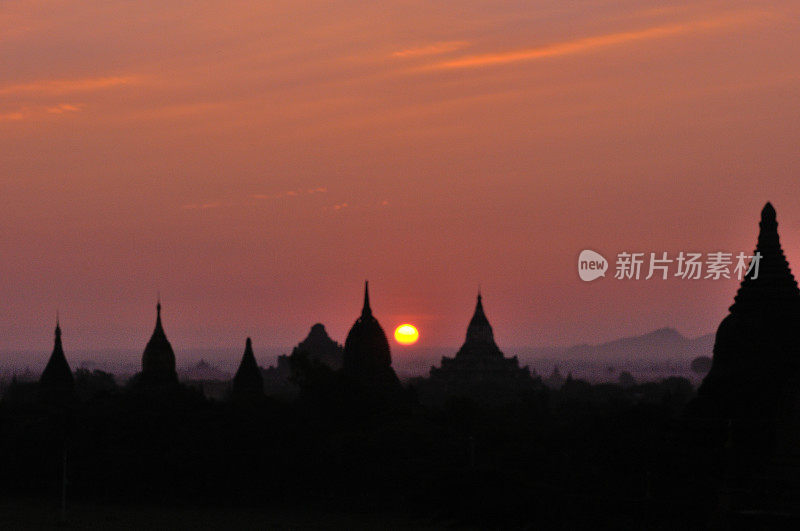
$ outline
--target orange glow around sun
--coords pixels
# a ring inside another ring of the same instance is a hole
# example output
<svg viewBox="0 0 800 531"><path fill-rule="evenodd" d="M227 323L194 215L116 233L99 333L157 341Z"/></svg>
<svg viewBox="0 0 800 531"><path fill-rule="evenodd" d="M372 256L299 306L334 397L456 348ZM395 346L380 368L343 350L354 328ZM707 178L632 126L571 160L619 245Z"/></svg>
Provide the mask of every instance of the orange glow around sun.
<svg viewBox="0 0 800 531"><path fill-rule="evenodd" d="M406 345L410 345L416 343L419 337L419 333L415 326L408 324L402 324L396 328L394 335L396 341L401 344Z"/></svg>

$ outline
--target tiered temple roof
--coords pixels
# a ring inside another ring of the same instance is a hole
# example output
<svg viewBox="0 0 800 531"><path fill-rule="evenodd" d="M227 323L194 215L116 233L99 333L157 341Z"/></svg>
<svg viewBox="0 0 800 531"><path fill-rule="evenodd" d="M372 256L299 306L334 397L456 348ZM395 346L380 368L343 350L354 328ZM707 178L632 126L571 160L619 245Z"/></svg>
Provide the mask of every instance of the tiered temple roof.
<svg viewBox="0 0 800 531"><path fill-rule="evenodd" d="M742 281L728 314L719 325L715 342L712 367L699 389L697 403L706 415L728 418L773 418L797 413L797 386L800 373L800 291L782 250L778 234L775 208L768 202L761 212L760 230L755 251L761 255L757 277L754 268Z"/></svg>
<svg viewBox="0 0 800 531"><path fill-rule="evenodd" d="M309 356L310 360L322 363L334 370L341 369L343 362L343 347L338 343L329 337L323 324L317 322L311 328L307 337L296 346L293 350L292 355L302 352Z"/></svg>
<svg viewBox="0 0 800 531"><path fill-rule="evenodd" d="M525 367L520 367L517 357L507 358L496 344L492 328L485 314L482 302L482 297L479 291L474 313L468 326L465 342L453 358L442 357L441 368L431 367L431 381L445 386L451 391L464 391L477 386L492 386L509 390L521 385L528 385L533 382L529 369Z"/></svg>

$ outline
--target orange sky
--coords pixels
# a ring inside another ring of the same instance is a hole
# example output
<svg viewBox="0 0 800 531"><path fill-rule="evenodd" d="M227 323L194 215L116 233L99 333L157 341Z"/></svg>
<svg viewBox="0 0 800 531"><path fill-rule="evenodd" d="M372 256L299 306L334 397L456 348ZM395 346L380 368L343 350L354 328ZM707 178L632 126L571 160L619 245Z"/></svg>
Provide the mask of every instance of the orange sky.
<svg viewBox="0 0 800 531"><path fill-rule="evenodd" d="M406 320L419 325L422 345L459 345L471 313L478 284L501 347L600 341L670 325L691 336L713 331L732 300L736 282L578 280L575 264L579 251L589 247L612 257L619 251L752 251L760 208L767 199L776 205L784 247L796 271L800 266L799 144L800 136L800 7L797 2L491 1L212 2L4 0L0 14L0 350L50 348L55 309L60 308L68 349L142 348L152 330L156 292L162 291L166 329L175 348L241 345L247 334L259 345L292 345L318 320L341 342L359 312L363 279L371 280L373 309L387 330Z"/></svg>

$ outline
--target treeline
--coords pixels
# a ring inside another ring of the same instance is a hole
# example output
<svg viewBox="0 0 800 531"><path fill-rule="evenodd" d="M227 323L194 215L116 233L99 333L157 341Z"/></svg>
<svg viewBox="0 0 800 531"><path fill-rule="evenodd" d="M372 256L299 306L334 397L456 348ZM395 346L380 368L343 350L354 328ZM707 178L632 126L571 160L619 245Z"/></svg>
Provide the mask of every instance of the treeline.
<svg viewBox="0 0 800 531"><path fill-rule="evenodd" d="M579 526L638 529L650 522L698 523L705 520L714 503L704 485L713 479L713 459L697 469L698 454L675 435L681 412L694 394L688 381L678 378L627 387L570 380L558 391L539 387L503 403L484 404L466 396L451 396L440 406L423 406L413 400L396 407L381 406L323 377L326 386L288 403L264 396L244 400L208 401L198 389L180 386L146 390L117 386L110 374L78 370L75 379L75 401L68 406L47 404L37 399L36 384L11 384L0 403L0 488L6 495L58 497L65 468L70 500L188 504L238 504L333 508L348 511L408 511L438 523L563 528Z"/></svg>

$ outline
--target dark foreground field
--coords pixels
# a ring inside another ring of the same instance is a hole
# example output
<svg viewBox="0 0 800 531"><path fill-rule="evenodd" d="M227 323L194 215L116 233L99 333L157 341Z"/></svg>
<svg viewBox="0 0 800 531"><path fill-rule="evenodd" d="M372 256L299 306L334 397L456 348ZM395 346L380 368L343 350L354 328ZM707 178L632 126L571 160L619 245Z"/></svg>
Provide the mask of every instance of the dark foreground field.
<svg viewBox="0 0 800 531"><path fill-rule="evenodd" d="M58 500L18 499L5 499L0 504L0 529L71 529L92 530L115 529L130 530L151 529L196 530L239 529L243 530L270 529L436 529L448 526L449 522L410 517L400 514L359 514L336 512L323 512L309 509L220 507L198 506L179 506L163 507L148 505L137 506L113 504L100 505L83 503L70 505L65 523L60 523L60 509Z"/></svg>
<svg viewBox="0 0 800 531"><path fill-rule="evenodd" d="M414 404L398 410L377 409L353 396L329 393L287 404L267 398L245 403L208 401L191 388L159 395L139 395L123 389L112 389L85 398L67 411L48 408L26 399L24 390L11 391L0 405L0 500L0 529L53 527L58 523L62 469L66 452L67 488L67 526L77 529L403 528L672 529L704 526L718 507L719 465L714 452L720 441L695 440L682 426L681 414L694 392L686 380L675 379L626 387L570 381L559 391L541 389L506 403L490 405L455 397L438 406Z"/></svg>

